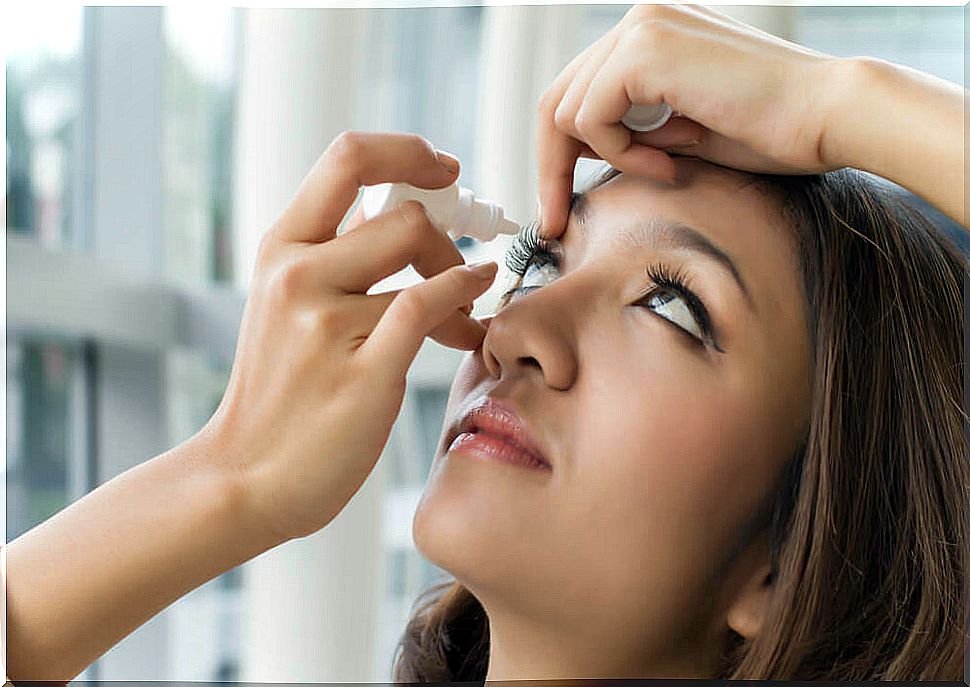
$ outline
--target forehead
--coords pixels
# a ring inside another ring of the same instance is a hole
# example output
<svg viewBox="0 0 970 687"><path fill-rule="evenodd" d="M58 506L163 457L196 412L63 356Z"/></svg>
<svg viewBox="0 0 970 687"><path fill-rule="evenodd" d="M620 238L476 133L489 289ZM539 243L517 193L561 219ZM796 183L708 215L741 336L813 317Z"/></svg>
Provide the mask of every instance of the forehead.
<svg viewBox="0 0 970 687"><path fill-rule="evenodd" d="M794 258L794 237L790 227L784 223L772 200L751 183L748 175L694 158L677 157L678 181L674 187L647 178L623 174L583 194L577 199L562 239L564 244L573 239L582 240L586 248L629 248L650 243L650 237L671 221L689 226L741 263L747 263L749 258L767 258L764 252L777 253L779 258Z"/></svg>
<svg viewBox="0 0 970 687"><path fill-rule="evenodd" d="M561 240L567 255L587 257L624 254L638 256L663 244L652 239L659 238L668 222L687 225L729 257L750 287L755 300L791 300L783 295L802 292L793 230L784 221L773 200L751 183L749 175L693 158L677 157L678 183L674 186L642 177L623 174L585 193L577 199Z"/></svg>

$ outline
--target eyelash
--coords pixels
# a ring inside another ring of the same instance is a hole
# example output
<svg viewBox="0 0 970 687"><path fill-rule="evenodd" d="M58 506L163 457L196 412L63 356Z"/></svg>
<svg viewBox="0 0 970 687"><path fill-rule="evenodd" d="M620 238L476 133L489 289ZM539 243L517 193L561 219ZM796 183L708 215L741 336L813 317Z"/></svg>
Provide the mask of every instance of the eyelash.
<svg viewBox="0 0 970 687"><path fill-rule="evenodd" d="M692 333L667 318L660 317L679 329L700 345L708 345L720 352L724 352L717 342L713 334L713 326L708 310L693 290L689 289L689 278L684 270L670 270L665 264L658 262L646 267L646 273L653 285L635 303L640 303L659 290L666 289L672 291L684 300L688 308L697 321L703 335L703 340L699 339ZM550 248L550 242L538 236L538 222L533 222L519 232L505 256L506 267L521 279L532 265L550 264L558 270L559 264L559 255ZM500 307L504 307L510 297L520 292L528 292L540 287L515 287L506 291L500 298Z"/></svg>

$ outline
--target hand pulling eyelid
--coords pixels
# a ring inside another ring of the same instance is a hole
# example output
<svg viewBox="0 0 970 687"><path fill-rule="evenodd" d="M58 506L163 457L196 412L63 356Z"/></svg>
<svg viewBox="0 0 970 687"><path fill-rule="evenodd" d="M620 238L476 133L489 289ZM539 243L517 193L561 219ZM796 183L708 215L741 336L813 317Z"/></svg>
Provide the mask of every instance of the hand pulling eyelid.
<svg viewBox="0 0 970 687"><path fill-rule="evenodd" d="M369 220L406 200L417 200L425 207L437 229L454 240L466 235L485 243L494 239L500 234L517 235L516 240L506 256L506 265L521 278L532 254L546 243L538 236L538 220L521 228L518 223L505 218L504 210L499 204L476 198L471 190L458 186L457 182L441 189L423 189L404 183L387 183L365 187L361 200L361 206L365 219ZM621 122L632 130L643 132L661 128L674 113L668 103L662 102L658 105L633 105ZM493 312L485 315L483 319L489 320L497 314L500 307ZM514 289L505 293L502 298L512 293ZM543 269L543 277L548 281L548 277Z"/></svg>
<svg viewBox="0 0 970 687"><path fill-rule="evenodd" d="M421 189L405 183L385 183L365 188L361 202L365 218L370 219L407 200L418 200L427 209L438 229L445 232L453 241L465 235L483 242L491 241L500 234L514 235L519 233L521 225L506 218L503 209L498 203L476 198L471 190L454 184L441 189ZM669 120L673 111L667 103L663 102L658 105L633 105L622 120L623 124L635 131L645 132L660 128Z"/></svg>

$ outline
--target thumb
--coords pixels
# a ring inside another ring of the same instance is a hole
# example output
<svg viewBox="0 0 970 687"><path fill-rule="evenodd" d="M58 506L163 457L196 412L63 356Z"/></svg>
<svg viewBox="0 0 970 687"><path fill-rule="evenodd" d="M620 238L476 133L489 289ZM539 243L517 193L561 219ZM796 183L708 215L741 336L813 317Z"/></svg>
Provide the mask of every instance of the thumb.
<svg viewBox="0 0 970 687"><path fill-rule="evenodd" d="M702 141L711 133L706 127L688 118L680 116L674 116L660 128L647 132L633 132L631 141L636 144L660 148L671 146L683 146Z"/></svg>
<svg viewBox="0 0 970 687"><path fill-rule="evenodd" d="M496 261L455 266L400 292L387 308L368 338L357 350L357 354L375 366L379 365L393 374L404 374L414 359L425 338L457 310L482 294L491 286L498 269Z"/></svg>

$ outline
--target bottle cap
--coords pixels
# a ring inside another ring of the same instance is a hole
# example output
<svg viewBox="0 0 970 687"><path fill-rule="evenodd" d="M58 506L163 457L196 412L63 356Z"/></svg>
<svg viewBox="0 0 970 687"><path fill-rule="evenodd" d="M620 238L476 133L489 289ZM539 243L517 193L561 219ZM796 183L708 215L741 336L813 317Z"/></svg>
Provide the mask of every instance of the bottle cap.
<svg viewBox="0 0 970 687"><path fill-rule="evenodd" d="M673 110L665 101L657 105L633 105L621 121L626 127L634 131L645 132L654 130L664 125L672 117Z"/></svg>

